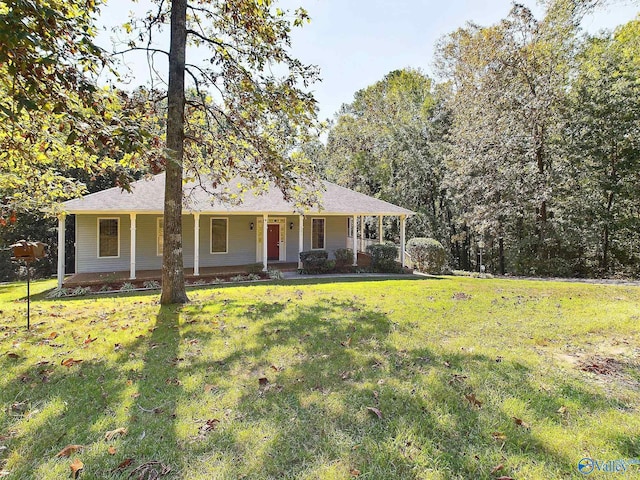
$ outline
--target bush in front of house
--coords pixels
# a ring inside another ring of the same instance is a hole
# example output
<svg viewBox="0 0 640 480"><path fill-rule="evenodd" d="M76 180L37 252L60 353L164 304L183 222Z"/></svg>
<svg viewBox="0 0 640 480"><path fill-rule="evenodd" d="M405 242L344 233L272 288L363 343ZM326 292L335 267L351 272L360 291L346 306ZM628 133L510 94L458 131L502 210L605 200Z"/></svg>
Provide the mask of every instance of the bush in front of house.
<svg viewBox="0 0 640 480"><path fill-rule="evenodd" d="M313 274L326 273L335 267L335 262L328 260L328 252L324 250L314 250L310 251L304 251L300 253L300 259L302 263L302 273L309 274Z"/></svg>
<svg viewBox="0 0 640 480"><path fill-rule="evenodd" d="M337 271L342 272L349 272L353 270L353 263L354 257L352 249L341 248L334 251L335 263L335 267Z"/></svg>
<svg viewBox="0 0 640 480"><path fill-rule="evenodd" d="M371 257L371 267L374 272L389 273L397 273L401 271L401 265L396 261L397 253L397 247L392 244L374 244L367 246L367 252Z"/></svg>
<svg viewBox="0 0 640 480"><path fill-rule="evenodd" d="M447 256L447 252L441 243L435 239L423 237L417 237L410 239L407 243L407 252L411 257L412 261L416 264L417 270L432 274L438 274L442 272L446 264Z"/></svg>

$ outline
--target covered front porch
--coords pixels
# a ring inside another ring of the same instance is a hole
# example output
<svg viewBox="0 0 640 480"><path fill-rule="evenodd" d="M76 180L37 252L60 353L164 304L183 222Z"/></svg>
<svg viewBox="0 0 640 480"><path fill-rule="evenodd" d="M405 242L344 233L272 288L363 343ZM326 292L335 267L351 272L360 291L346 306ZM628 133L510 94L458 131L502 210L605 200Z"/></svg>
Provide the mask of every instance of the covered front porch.
<svg viewBox="0 0 640 480"><path fill-rule="evenodd" d="M255 272L258 263L262 265L262 272L267 272L269 268L295 270L302 267L299 254L304 250L323 249L331 253L339 248L353 249L354 266L361 265L362 253L373 240L365 239L365 215L294 215L283 213L255 215L214 214L198 212L190 212L183 215L183 225L185 252L185 278L190 279L213 279L218 276ZM76 273L66 279L63 264L65 239L65 216L59 216L58 269L58 287L64 287L133 281L159 281L161 277L162 213L118 213L106 217L96 214L80 215L80 219L76 218ZM112 232L114 257L96 257L95 251L101 252L101 223L106 219L116 229ZM222 222L223 252L215 252L212 235L213 222ZM398 261L404 266L405 215L400 215L401 235ZM379 237L375 242L383 242L383 215L366 215L377 218ZM78 259L78 251L85 252L82 265ZM274 244L275 254L270 251Z"/></svg>

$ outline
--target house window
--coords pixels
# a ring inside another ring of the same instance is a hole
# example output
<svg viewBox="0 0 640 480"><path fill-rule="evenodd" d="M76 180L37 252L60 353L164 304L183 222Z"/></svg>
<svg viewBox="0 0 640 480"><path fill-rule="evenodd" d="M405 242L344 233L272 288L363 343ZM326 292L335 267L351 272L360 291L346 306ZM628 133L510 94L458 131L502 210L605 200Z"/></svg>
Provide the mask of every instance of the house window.
<svg viewBox="0 0 640 480"><path fill-rule="evenodd" d="M163 249L164 221L163 217L158 217L157 220L157 255L159 256L163 255Z"/></svg>
<svg viewBox="0 0 640 480"><path fill-rule="evenodd" d="M119 257L119 218L98 218L98 258Z"/></svg>
<svg viewBox="0 0 640 480"><path fill-rule="evenodd" d="M325 218L313 218L312 220L311 237L312 249L325 249Z"/></svg>
<svg viewBox="0 0 640 480"><path fill-rule="evenodd" d="M220 253L227 253L228 241L228 218L211 218L211 254Z"/></svg>

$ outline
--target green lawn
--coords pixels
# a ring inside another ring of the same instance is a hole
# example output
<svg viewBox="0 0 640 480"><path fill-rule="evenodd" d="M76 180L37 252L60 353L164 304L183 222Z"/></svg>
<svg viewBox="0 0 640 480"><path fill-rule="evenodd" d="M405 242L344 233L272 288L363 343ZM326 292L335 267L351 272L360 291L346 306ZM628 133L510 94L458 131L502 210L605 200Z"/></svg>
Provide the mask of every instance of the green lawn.
<svg viewBox="0 0 640 480"><path fill-rule="evenodd" d="M269 283L190 290L191 304L180 308L160 308L157 294L134 294L49 300L37 294L55 286L52 281L33 283L32 331L26 332L24 284L0 285L0 474L19 479L69 479L73 460L81 460L83 479L130 478L153 478L154 470L171 469L163 478L231 479L244 478L474 479L506 477L538 479L583 478L576 465L584 456L604 461L640 457L640 287L444 277L439 279L311 281L283 284ZM83 449L63 458L55 455L68 445L83 445ZM636 478L640 471L636 465L620 478Z"/></svg>

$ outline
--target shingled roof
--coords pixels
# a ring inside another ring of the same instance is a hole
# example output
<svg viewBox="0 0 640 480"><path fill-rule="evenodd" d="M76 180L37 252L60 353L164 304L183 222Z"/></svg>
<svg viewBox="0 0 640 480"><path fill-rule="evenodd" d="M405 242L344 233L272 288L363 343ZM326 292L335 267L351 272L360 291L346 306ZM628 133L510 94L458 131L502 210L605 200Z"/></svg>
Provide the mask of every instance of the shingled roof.
<svg viewBox="0 0 640 480"><path fill-rule="evenodd" d="M148 179L144 179L132 183L132 193L127 192L117 187L87 195L81 198L62 203L66 212L72 214L107 213L111 214L138 213L163 213L165 177L163 173ZM198 212L208 214L278 214L283 215L297 213L293 203L286 201L278 188L271 186L265 193L257 194L250 191L245 192L242 203L234 204L220 200L191 183L186 183L184 189L186 193L184 207L187 212ZM324 191L322 195L321 207L305 212L305 214L344 215L385 215L394 216L415 214L412 211L323 180Z"/></svg>

